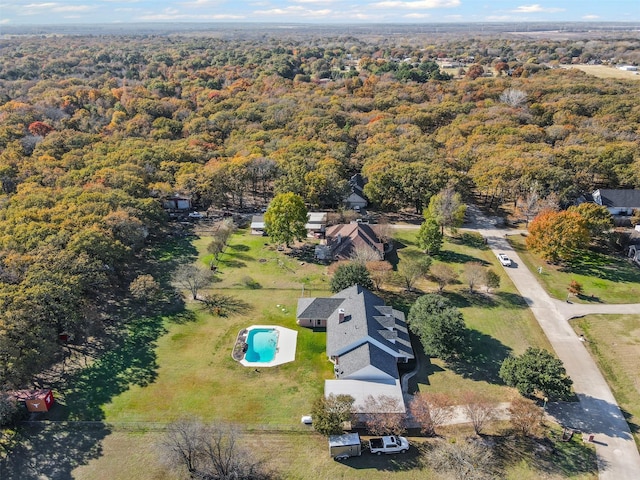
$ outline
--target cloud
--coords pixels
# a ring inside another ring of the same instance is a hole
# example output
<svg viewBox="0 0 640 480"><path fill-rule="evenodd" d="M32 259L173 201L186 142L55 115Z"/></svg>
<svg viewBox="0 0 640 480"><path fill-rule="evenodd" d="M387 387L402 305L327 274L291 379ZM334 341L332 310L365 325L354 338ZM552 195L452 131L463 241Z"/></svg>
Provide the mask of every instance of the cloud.
<svg viewBox="0 0 640 480"><path fill-rule="evenodd" d="M242 15L224 14L200 14L183 13L175 8L165 8L161 13L151 13L138 16L137 19L145 21L172 21L176 20L185 21L198 21L207 20L211 21L230 20L243 20L246 18Z"/></svg>
<svg viewBox="0 0 640 480"><path fill-rule="evenodd" d="M595 20L601 17L597 16L599 15L590 14L582 16L582 19L587 20Z"/></svg>
<svg viewBox="0 0 640 480"><path fill-rule="evenodd" d="M418 13L409 13L411 14L404 15L403 19L404 18L415 19L424 19L429 18L432 16L430 14Z"/></svg>
<svg viewBox="0 0 640 480"><path fill-rule="evenodd" d="M563 8L551 7L544 7L539 4L532 4L530 5L525 5L519 6L511 12L515 13L555 13L567 10Z"/></svg>
<svg viewBox="0 0 640 480"><path fill-rule="evenodd" d="M451 8L460 6L461 2L460 0L426 0L404 1L398 1L391 0L387 1L384 1L371 4L372 7L379 8L396 8L413 9L417 10L424 9Z"/></svg>
<svg viewBox="0 0 640 480"><path fill-rule="evenodd" d="M312 10L299 6L290 6L283 8L275 8L264 10L257 10L251 13L259 16L263 15L270 16L287 16L310 17L324 17L332 15L333 11L329 9Z"/></svg>

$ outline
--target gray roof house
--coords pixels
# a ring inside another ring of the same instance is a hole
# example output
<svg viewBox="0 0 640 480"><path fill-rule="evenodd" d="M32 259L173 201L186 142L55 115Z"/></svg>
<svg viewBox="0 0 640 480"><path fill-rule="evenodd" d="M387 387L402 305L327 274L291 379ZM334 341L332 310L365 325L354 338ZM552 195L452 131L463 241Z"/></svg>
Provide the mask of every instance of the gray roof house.
<svg viewBox="0 0 640 480"><path fill-rule="evenodd" d="M347 197L343 201L343 202L347 208L355 208L353 207L365 208L368 204L366 197L363 190L366 182L361 174L354 174L349 181L349 193Z"/></svg>
<svg viewBox="0 0 640 480"><path fill-rule="evenodd" d="M640 209L640 190L626 189L600 189L593 192L592 197L594 202L599 205L604 206L609 210L612 215L632 215L634 209Z"/></svg>
<svg viewBox="0 0 640 480"><path fill-rule="evenodd" d="M325 395L334 394L348 394L356 398L355 405L356 412L364 413L365 403L368 396L384 396L396 398L399 411L405 410L397 363L405 363L415 358L411 344L404 314L386 305L383 300L365 288L357 285L341 291L329 298L301 298L298 303L297 320L299 325L313 327L326 326L327 332L326 354L334 365L335 379L325 381Z"/></svg>

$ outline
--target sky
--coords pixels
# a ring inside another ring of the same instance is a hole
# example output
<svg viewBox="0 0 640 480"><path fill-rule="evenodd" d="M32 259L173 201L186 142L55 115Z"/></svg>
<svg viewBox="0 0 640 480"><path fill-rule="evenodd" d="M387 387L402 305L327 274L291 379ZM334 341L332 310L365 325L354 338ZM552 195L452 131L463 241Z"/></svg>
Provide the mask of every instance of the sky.
<svg viewBox="0 0 640 480"><path fill-rule="evenodd" d="M259 22L282 23L415 23L470 22L570 22L582 21L595 22L640 22L640 0L532 0L479 0L247 0L44 0L0 0L0 32L2 25L38 25L105 23L175 22Z"/></svg>

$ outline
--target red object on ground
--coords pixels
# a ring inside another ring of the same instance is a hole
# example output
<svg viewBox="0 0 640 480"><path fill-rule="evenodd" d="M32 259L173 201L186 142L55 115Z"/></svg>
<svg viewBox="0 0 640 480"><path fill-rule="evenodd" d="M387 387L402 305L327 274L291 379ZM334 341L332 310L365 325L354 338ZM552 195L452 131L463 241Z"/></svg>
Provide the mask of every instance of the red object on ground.
<svg viewBox="0 0 640 480"><path fill-rule="evenodd" d="M48 412L54 403L54 398L51 389L44 389L42 390L23 390L12 392L12 396L16 398L16 400L24 402L28 411L31 412Z"/></svg>

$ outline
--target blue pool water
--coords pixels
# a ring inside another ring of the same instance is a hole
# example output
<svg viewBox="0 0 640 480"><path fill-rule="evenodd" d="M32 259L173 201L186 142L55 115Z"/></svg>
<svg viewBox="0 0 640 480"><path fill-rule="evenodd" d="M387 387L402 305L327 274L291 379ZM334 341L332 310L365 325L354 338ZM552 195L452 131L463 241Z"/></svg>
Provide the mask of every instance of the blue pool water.
<svg viewBox="0 0 640 480"><path fill-rule="evenodd" d="M245 360L249 362L262 363L267 363L274 360L278 341L278 330L267 328L257 328L255 329L251 329L248 333L246 341L248 347L245 356Z"/></svg>

